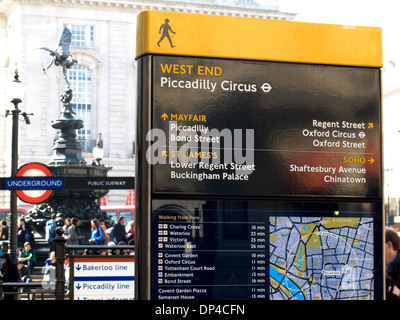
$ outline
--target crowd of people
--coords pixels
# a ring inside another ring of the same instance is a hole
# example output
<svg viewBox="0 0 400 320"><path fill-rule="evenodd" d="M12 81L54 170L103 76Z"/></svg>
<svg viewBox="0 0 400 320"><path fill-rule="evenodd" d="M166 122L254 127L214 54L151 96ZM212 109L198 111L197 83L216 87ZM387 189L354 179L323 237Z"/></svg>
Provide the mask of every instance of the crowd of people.
<svg viewBox="0 0 400 320"><path fill-rule="evenodd" d="M3 282L23 282L28 283L32 281L33 268L37 263L35 251L33 250L32 245L34 242L34 238L31 230L26 223L25 218L21 217L19 220L17 235L17 263L14 262L8 252L9 229L6 221L4 219L0 224L0 255L1 259L0 264L0 268ZM4 293L4 300L10 300L15 299L18 288L14 287L9 288L7 287L3 289ZM26 290L23 286L21 289L22 292Z"/></svg>
<svg viewBox="0 0 400 320"><path fill-rule="evenodd" d="M35 241L32 231L26 222L24 217L20 217L19 222L17 238L17 263L13 262L8 252L9 229L6 220L0 221L0 268L3 282L23 282L27 283L32 281L33 267L38 264L35 251L32 247ZM117 223L112 222L111 226L106 227L104 219L99 220L95 219L91 220L91 228L90 237L87 238L81 234L80 225L80 220L77 218L66 218L62 227L67 245L106 245L111 247L117 245L134 245L135 233L134 222L132 221L125 225L126 221L125 217L121 217ZM43 274L43 281L47 279L50 273L55 267L55 251L54 240L57 236L56 231L58 227L56 214L52 214L50 218L46 223L44 232L46 240L49 246L49 255L42 270ZM14 299L17 288L7 288L9 295L5 290L4 299ZM128 249L126 250L118 250L117 254L133 254L134 250ZM100 254L116 254L116 250L102 250ZM82 254L90 254L90 249L86 249Z"/></svg>
<svg viewBox="0 0 400 320"><path fill-rule="evenodd" d="M126 225L126 218L122 216L116 224L113 220L111 226L106 227L104 219L94 219L90 221L91 227L91 232L90 236L87 240L89 244L102 245L109 245L120 244L127 245L129 241L132 245L134 243L135 233L134 222L132 221ZM67 240L67 245L82 245L85 240L85 236L81 234L80 225L80 220L77 218L66 218L63 226L64 232L64 236ZM54 247L54 239L56 236L57 223L56 222L56 215L52 214L51 219L46 222L45 233L45 238L49 245L50 251L53 251Z"/></svg>
<svg viewBox="0 0 400 320"><path fill-rule="evenodd" d="M32 233L24 218L22 216L19 220L19 224L17 241L18 245L18 263L16 264L11 260L11 256L7 253L7 248L1 245L1 241L8 240L9 234L9 229L5 220L0 222L0 266L3 282L30 282L33 269L37 262L35 252L32 248L32 244L34 240ZM126 225L126 219L122 216L117 223L113 223L107 228L103 220L91 219L91 234L89 239L87 239L89 244L114 246L115 244L122 245L134 245L135 234L133 221ZM400 300L400 238L396 230L392 228L386 227L385 232L386 290L386 300ZM55 267L54 239L56 236L57 223L55 214L46 222L45 231L45 236L49 246L49 257L46 259L44 268L44 278L48 275L50 270ZM68 218L63 222L64 236L67 240L67 244L72 245L82 245L85 239L80 230L80 222L78 218ZM4 299L14 299L15 294L6 294L6 292L15 292L16 289L11 288L7 288L4 295ZM130 249L117 251L120 254L132 254L135 252ZM100 254L116 254L111 250L102 250ZM89 249L87 249L84 254L89 254Z"/></svg>
<svg viewBox="0 0 400 320"><path fill-rule="evenodd" d="M134 245L135 233L134 222L132 221L126 225L126 217L121 217L116 224L113 220L107 228L104 219L92 219L90 222L90 236L86 238L82 233L80 229L80 219L73 217L75 218L66 218L63 225L64 237L67 240L66 245L73 246L87 244L112 246L119 245ZM45 230L45 238L49 245L49 252L54 251L54 239L56 236L56 230L58 227L56 221L57 217L54 213L46 223ZM129 254L133 254L133 249L128 251L119 251L119 254L127 253ZM83 251L84 254L89 254L94 251L89 248ZM102 250L102 255L106 252L112 252L107 250Z"/></svg>

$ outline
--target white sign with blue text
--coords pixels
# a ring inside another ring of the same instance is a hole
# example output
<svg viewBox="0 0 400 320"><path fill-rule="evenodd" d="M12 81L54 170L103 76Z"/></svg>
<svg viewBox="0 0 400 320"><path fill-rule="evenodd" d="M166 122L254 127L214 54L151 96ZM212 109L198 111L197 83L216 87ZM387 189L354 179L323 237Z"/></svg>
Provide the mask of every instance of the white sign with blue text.
<svg viewBox="0 0 400 320"><path fill-rule="evenodd" d="M74 276L73 280L74 300L134 300L134 256L123 258L76 258L74 262Z"/></svg>

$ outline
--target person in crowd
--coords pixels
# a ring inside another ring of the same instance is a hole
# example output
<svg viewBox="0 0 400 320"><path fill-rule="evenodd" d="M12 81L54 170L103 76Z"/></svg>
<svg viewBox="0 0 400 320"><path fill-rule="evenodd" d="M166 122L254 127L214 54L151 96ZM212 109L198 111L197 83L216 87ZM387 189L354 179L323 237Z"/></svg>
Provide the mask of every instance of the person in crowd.
<svg viewBox="0 0 400 320"><path fill-rule="evenodd" d="M49 252L54 251L54 239L56 236L56 231L55 233L57 226L56 219L57 217L55 213L54 212L51 216L51 220L50 218L46 223L45 228L45 240L48 242L49 246Z"/></svg>
<svg viewBox="0 0 400 320"><path fill-rule="evenodd" d="M131 249L131 248L127 250L127 254L130 255L134 255L135 253L134 248ZM133 239L131 239L128 241L128 245L132 245L133 247L135 244L135 240Z"/></svg>
<svg viewBox="0 0 400 320"><path fill-rule="evenodd" d="M108 236L108 238L110 242L115 242L114 229L115 225L115 221L112 220L111 223L110 227L106 229L106 232Z"/></svg>
<svg viewBox="0 0 400 320"><path fill-rule="evenodd" d="M45 261L44 272L44 274L48 274L48 270L52 268L55 268L56 266L55 252L53 251L52 251L49 256Z"/></svg>
<svg viewBox="0 0 400 320"><path fill-rule="evenodd" d="M64 227L63 225L64 234L67 234L68 232L68 230L71 225L71 220L70 218L66 218L64 221Z"/></svg>
<svg viewBox="0 0 400 320"><path fill-rule="evenodd" d="M126 231L129 236L130 234L130 239L134 239L135 237L135 225L134 221L130 221L126 227Z"/></svg>
<svg viewBox="0 0 400 320"><path fill-rule="evenodd" d="M31 274L33 273L33 268L36 263L37 263L35 251L31 248L31 246L29 242L25 242L24 244L24 248L18 260L19 261L23 263L25 265L27 265Z"/></svg>
<svg viewBox="0 0 400 320"><path fill-rule="evenodd" d="M2 220L0 226L0 241L4 241L9 239L9 231L6 220Z"/></svg>
<svg viewBox="0 0 400 320"><path fill-rule="evenodd" d="M114 250L113 247L115 247L116 244L112 241L110 241L107 243L107 247L108 246L111 248L107 250L107 254L110 255L112 255Z"/></svg>
<svg viewBox="0 0 400 320"><path fill-rule="evenodd" d="M128 240L130 237L130 235L126 233L125 228L125 217L120 217L119 221L114 227L114 235L116 243L124 242L126 244Z"/></svg>
<svg viewBox="0 0 400 320"><path fill-rule="evenodd" d="M32 282L31 273L27 265L26 265L21 261L19 261L17 267L18 265L18 269L19 277L21 282L28 283ZM21 290L21 292L26 292L27 290L27 288L26 287L22 287Z"/></svg>
<svg viewBox="0 0 400 320"><path fill-rule="evenodd" d="M110 239L110 235L107 232L107 228L105 224L105 222L103 218L102 218L100 219L99 220L99 227L102 229L103 233L103 242L104 246L105 244L106 246Z"/></svg>
<svg viewBox="0 0 400 320"><path fill-rule="evenodd" d="M80 223L79 219L75 217L74 216L71 220L71 225L69 229L68 230L68 239L67 244L70 245L81 245L84 238L84 237L85 236L81 235L79 227Z"/></svg>
<svg viewBox="0 0 400 320"><path fill-rule="evenodd" d="M396 231L392 228L386 227L385 230L385 249L386 271L387 295L387 300L398 300L400 293L400 256L399 252L400 246L400 239Z"/></svg>
<svg viewBox="0 0 400 320"><path fill-rule="evenodd" d="M17 266L12 260L10 254L6 253L5 253L0 257L2 260L3 264L1 269L1 273L3 278L3 283L12 282L19 282L20 280ZM4 287L3 290L4 295L3 299L6 300L16 300L17 296L15 293L17 292L18 288L16 287Z"/></svg>
<svg viewBox="0 0 400 320"><path fill-rule="evenodd" d="M91 220L91 230L92 230L91 234L91 238L89 239L89 243L98 245L102 244L103 239L104 237L102 228L100 227L98 222L96 219L92 219L94 220Z"/></svg>
<svg viewBox="0 0 400 320"><path fill-rule="evenodd" d="M0 224L0 241L4 241L3 246L4 253L5 252L7 252L8 248L8 244L7 240L9 240L9 228L8 228L6 220L2 220Z"/></svg>
<svg viewBox="0 0 400 320"><path fill-rule="evenodd" d="M25 242L29 242L32 243L33 239L32 233L30 227L28 226L24 217L20 217L19 219L19 223L17 237L17 245L20 249Z"/></svg>
<svg viewBox="0 0 400 320"><path fill-rule="evenodd" d="M82 240L86 237L83 235L81 235L80 228L79 229L80 224L80 220L78 218L74 217L71 220L71 225L69 229L68 230L68 239L66 244L69 245L82 245ZM77 254L81 252L80 250L73 250L74 254Z"/></svg>
<svg viewBox="0 0 400 320"><path fill-rule="evenodd" d="M56 280L55 279L56 261L55 257L55 253L53 250L49 255L49 256L45 261L45 265L42 269L43 275L43 281L50 285L52 281Z"/></svg>
<svg viewBox="0 0 400 320"><path fill-rule="evenodd" d="M70 271L70 262L69 257L67 257L64 262L65 281L66 287L69 287Z"/></svg>
<svg viewBox="0 0 400 320"><path fill-rule="evenodd" d="M97 221L99 221L99 227L100 227L102 228L105 233L107 229L105 224L105 220L102 218L101 218Z"/></svg>
<svg viewBox="0 0 400 320"><path fill-rule="evenodd" d="M386 300L393 300L400 301L400 290L396 285L395 287L393 279L390 276L386 275Z"/></svg>
<svg viewBox="0 0 400 320"><path fill-rule="evenodd" d="M127 254L126 249L118 249L118 251L116 251L116 254L125 255ZM118 246L122 246L126 245L126 242L122 241L121 240L118 244Z"/></svg>
<svg viewBox="0 0 400 320"><path fill-rule="evenodd" d="M386 267L386 271L388 275L392 278L396 286L400 286L400 257L399 253L400 245L400 239L396 231L392 228L386 227L385 230L385 249Z"/></svg>

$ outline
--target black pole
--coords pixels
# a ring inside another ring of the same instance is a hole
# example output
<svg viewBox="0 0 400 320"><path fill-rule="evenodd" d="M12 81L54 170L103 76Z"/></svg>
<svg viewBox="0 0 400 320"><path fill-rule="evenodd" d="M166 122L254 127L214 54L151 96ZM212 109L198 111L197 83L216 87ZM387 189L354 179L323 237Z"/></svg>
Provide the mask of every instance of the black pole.
<svg viewBox="0 0 400 320"><path fill-rule="evenodd" d="M12 189L10 199L10 247L9 251L11 258L14 263L17 263L17 241L18 223L17 200L17 196L15 190ZM18 104L23 101L19 99L14 99L11 101L14 105L14 109L10 112L12 112L13 125L12 126L12 153L11 172L11 176L14 178L18 169L18 127L19 113L21 112L18 108Z"/></svg>
<svg viewBox="0 0 400 320"><path fill-rule="evenodd" d="M58 227L56 230L58 237L54 238L55 248L56 270L55 289L55 300L64 300L65 290L65 274L64 270L65 256L65 250L66 240L63 235L64 231L62 227Z"/></svg>

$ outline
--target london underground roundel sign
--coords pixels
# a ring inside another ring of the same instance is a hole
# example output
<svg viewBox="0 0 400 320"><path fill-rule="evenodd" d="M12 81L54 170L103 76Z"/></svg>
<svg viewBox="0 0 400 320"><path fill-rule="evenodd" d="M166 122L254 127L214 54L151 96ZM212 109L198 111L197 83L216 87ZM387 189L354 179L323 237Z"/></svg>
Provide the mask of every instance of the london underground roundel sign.
<svg viewBox="0 0 400 320"><path fill-rule="evenodd" d="M20 167L16 173L16 177L53 177L53 175L49 168L43 164L34 162L23 165ZM16 190L17 196L23 201L29 203L40 203L45 201L51 197L54 191L52 190Z"/></svg>

